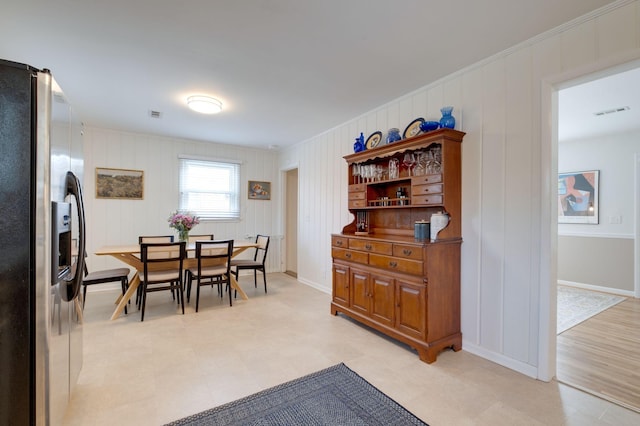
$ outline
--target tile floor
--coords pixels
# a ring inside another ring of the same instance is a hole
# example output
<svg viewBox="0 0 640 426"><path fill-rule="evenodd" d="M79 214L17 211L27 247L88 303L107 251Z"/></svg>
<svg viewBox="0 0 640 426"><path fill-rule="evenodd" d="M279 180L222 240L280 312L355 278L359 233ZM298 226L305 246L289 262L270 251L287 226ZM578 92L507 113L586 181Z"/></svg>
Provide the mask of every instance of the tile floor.
<svg viewBox="0 0 640 426"><path fill-rule="evenodd" d="M421 362L413 350L341 316L335 317L329 314L330 296L298 282L287 274L268 274L269 292L266 296L260 285L254 290L251 277L242 275L240 281L250 300L235 300L233 308L217 296L215 289L202 287L200 312L195 313L193 299L182 316L167 292L150 294L144 323L135 307L128 315L109 321L117 291L91 292L86 300L84 334L84 365L66 416L65 425L159 425L230 401L335 364L343 362L382 391L432 426L445 425L623 425L640 424L639 414L556 382L546 383L537 381L466 352L444 351L432 365Z"/></svg>

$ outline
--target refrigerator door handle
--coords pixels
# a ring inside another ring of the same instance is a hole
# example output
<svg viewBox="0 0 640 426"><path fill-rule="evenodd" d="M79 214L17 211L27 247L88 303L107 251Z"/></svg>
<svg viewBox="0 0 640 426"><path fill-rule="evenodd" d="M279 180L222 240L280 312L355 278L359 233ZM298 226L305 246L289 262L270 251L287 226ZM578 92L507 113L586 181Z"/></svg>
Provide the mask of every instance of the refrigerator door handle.
<svg viewBox="0 0 640 426"><path fill-rule="evenodd" d="M69 170L66 175L65 184L65 197L68 195L73 195L76 202L78 221L78 251L75 264L72 268L72 272L71 276L64 279L66 291L61 291L61 297L66 301L71 301L77 298L82 284L83 278L86 251L85 222L83 199L81 186L77 177Z"/></svg>

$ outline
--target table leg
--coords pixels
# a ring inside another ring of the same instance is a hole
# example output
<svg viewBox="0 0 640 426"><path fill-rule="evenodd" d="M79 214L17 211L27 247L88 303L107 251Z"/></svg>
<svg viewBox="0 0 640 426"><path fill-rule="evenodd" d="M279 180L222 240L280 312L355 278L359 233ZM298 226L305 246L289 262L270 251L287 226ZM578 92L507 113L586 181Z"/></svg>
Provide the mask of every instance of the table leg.
<svg viewBox="0 0 640 426"><path fill-rule="evenodd" d="M74 301L75 305L75 309L78 317L78 323L82 324L84 322L83 319L83 310L81 305L79 302L79 298L75 298Z"/></svg>
<svg viewBox="0 0 640 426"><path fill-rule="evenodd" d="M245 292L244 292L235 278L233 274L231 274L230 279L231 284L230 287L238 292L243 300L248 300L248 297Z"/></svg>
<svg viewBox="0 0 640 426"><path fill-rule="evenodd" d="M110 320L115 320L123 312L124 308L133 294L135 294L140 284L140 280L137 271L132 278L129 283L129 287L124 295L119 297L119 302Z"/></svg>

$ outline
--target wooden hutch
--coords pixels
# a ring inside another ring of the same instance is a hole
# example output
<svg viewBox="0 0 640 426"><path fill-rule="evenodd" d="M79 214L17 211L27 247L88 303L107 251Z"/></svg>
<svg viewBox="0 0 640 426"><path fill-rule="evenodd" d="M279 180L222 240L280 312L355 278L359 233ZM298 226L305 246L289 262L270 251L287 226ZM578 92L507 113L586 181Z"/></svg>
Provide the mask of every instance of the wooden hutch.
<svg viewBox="0 0 640 426"><path fill-rule="evenodd" d="M461 143L465 133L450 129L440 129L415 136L396 142L345 156L349 168L348 187L348 207L355 220L343 228L342 234L332 234L332 292L331 313L335 315L339 312L400 341L417 350L421 360L430 363L435 362L438 352L451 346L456 352L462 348L462 337L460 329L460 267L461 225ZM430 221L432 213L448 212L450 222L437 236L436 241L414 239L414 222L419 221ZM411 176L407 167L403 166L405 154L435 153L438 163L435 167L418 170L418 176ZM397 159L400 166L398 177L390 176L387 168L391 159Z"/></svg>

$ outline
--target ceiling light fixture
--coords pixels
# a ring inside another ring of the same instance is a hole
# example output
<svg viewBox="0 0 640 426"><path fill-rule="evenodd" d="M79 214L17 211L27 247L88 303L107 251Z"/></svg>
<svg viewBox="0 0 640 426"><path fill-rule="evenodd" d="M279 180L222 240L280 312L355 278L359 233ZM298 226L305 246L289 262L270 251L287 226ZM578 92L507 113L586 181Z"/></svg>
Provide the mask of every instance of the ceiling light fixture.
<svg viewBox="0 0 640 426"><path fill-rule="evenodd" d="M194 111L206 114L216 114L222 111L222 103L217 99L212 97L200 95L192 96L187 98L187 103L190 109L194 110Z"/></svg>

